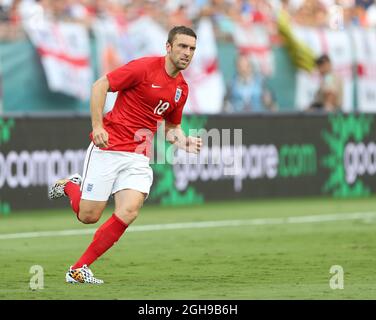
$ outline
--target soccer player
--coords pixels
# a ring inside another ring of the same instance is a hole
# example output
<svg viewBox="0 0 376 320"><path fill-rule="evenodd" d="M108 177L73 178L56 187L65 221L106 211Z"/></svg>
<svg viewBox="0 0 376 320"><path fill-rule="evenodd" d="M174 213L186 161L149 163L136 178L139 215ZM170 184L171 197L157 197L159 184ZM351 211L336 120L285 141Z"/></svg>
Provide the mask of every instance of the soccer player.
<svg viewBox="0 0 376 320"><path fill-rule="evenodd" d="M49 199L55 199L65 196L69 197L71 206L80 221L86 224L96 223L100 218L110 196L114 194L115 208L113 215L97 230L91 243L83 254L66 274L66 281L72 283L92 283L99 284L104 282L96 278L88 267L116 243L132 222L137 218L139 211L148 195L153 179L152 170L149 165L152 137L156 131L158 122L165 120L166 140L190 153L199 153L203 141L197 137L186 136L180 126L183 108L188 97L188 86L181 72L189 66L196 48L196 35L192 29L184 26L177 26L170 30L166 46L166 55L161 57L146 57L131 61L97 80L93 85L90 102L92 129L90 136L92 141L87 151L82 178L77 174L56 182L49 192ZM113 110L103 116L103 112L107 91L119 92Z"/></svg>

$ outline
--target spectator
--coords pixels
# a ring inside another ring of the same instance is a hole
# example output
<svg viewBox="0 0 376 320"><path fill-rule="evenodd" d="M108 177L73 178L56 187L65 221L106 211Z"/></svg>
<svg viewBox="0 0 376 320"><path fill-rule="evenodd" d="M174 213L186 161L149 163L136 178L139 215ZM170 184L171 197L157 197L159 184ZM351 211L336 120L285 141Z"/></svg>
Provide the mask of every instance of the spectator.
<svg viewBox="0 0 376 320"><path fill-rule="evenodd" d="M22 0L0 0L0 39L11 40L15 40L20 38L24 36L23 30L21 24L21 19L18 13L18 7L21 1Z"/></svg>
<svg viewBox="0 0 376 320"><path fill-rule="evenodd" d="M333 112L340 111L342 107L343 85L341 78L335 74L332 70L332 66L331 61L328 55L325 54L316 59L316 64L320 77L320 85L314 97L314 100L308 110L319 110L327 112Z"/></svg>
<svg viewBox="0 0 376 320"><path fill-rule="evenodd" d="M237 72L229 88L228 97L227 109L226 111L235 113L272 111L276 110L272 93L266 88L264 78L261 74L255 72L248 56L244 55L240 55L237 60Z"/></svg>
<svg viewBox="0 0 376 320"><path fill-rule="evenodd" d="M355 3L355 4L364 8L365 9L367 9L373 4L374 0L356 0Z"/></svg>
<svg viewBox="0 0 376 320"><path fill-rule="evenodd" d="M294 14L295 16L295 20L298 24L303 25L309 27L325 27L327 24L327 10L325 6L321 1L313 0L305 0L298 8Z"/></svg>
<svg viewBox="0 0 376 320"><path fill-rule="evenodd" d="M11 8L12 3L8 1L2 1L0 0L0 23L3 22L9 22L10 18L9 17L10 6Z"/></svg>

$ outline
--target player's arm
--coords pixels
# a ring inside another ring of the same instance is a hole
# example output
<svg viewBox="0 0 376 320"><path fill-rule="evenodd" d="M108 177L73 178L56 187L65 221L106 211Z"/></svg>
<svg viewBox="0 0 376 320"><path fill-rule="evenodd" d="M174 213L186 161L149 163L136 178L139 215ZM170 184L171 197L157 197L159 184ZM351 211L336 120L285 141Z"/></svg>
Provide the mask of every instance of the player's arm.
<svg viewBox="0 0 376 320"><path fill-rule="evenodd" d="M186 136L182 129L180 124L174 124L170 122L166 121L165 122L166 140L177 147L191 153L199 153L202 146L202 139L198 137Z"/></svg>
<svg viewBox="0 0 376 320"><path fill-rule="evenodd" d="M103 111L105 103L107 93L110 87L109 82L106 76L100 78L93 84L92 89L90 101L90 105L91 117L93 132L92 132L94 144L98 147L103 148L108 148L108 139L109 137L107 131L103 127Z"/></svg>

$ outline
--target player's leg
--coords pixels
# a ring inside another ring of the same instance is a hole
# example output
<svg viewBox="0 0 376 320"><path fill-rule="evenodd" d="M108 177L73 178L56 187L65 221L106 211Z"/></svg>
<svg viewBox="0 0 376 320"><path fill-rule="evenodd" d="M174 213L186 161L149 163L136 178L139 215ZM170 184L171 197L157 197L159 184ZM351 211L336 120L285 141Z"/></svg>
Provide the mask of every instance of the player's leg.
<svg viewBox="0 0 376 320"><path fill-rule="evenodd" d="M119 178L115 180L114 187L115 209L114 214L126 224L129 225L137 218L139 211L147 197L148 197L153 180L153 172L149 165L149 159L142 155L138 154L129 154L128 156L131 165L125 170L120 173Z"/></svg>
<svg viewBox="0 0 376 320"><path fill-rule="evenodd" d="M86 154L83 171L84 175L82 178L77 174L65 179L58 180L48 193L51 200L65 196L69 197L72 210L76 213L78 220L86 224L98 222L105 208L113 186L117 174L116 170L112 170L115 159L110 154L103 151L96 147L91 142Z"/></svg>
<svg viewBox="0 0 376 320"><path fill-rule="evenodd" d="M135 190L129 189L124 189L126 190L121 190L114 194L115 202L115 209L114 214L120 219L128 226L136 219L143 204L148 194Z"/></svg>
<svg viewBox="0 0 376 320"><path fill-rule="evenodd" d="M76 263L71 268L67 276L67 281L71 282L69 277L77 270L89 266L115 244L127 229L128 225L135 220L144 201L148 196L152 182L152 172L147 158L139 155L123 155L119 157L123 157L124 169L119 172L113 187L113 191L115 199L115 209L114 213L96 232L92 242L84 253Z"/></svg>
<svg viewBox="0 0 376 320"><path fill-rule="evenodd" d="M58 190L70 199L70 204L72 209L76 215L79 221L85 224L92 224L97 222L100 218L106 206L107 201L88 200L82 199L82 192L79 184L73 182L69 179L62 179L55 183L54 187L50 191L50 199L58 198L56 195ZM52 192L54 196L51 196Z"/></svg>
<svg viewBox="0 0 376 320"><path fill-rule="evenodd" d="M114 245L124 233L129 225L137 218L139 210L142 206L147 194L141 192L136 190L127 189L125 190L121 190L115 193L115 209L114 213L95 233L93 240L82 256L80 258L70 269L66 276L67 282L78 282L103 283L103 281L95 278L89 268L90 265ZM81 218L81 211L80 213L80 220Z"/></svg>
<svg viewBox="0 0 376 320"><path fill-rule="evenodd" d="M82 223L87 224L93 224L97 222L100 218L107 204L107 201L97 201L81 199L79 205L79 211L77 215L77 217Z"/></svg>

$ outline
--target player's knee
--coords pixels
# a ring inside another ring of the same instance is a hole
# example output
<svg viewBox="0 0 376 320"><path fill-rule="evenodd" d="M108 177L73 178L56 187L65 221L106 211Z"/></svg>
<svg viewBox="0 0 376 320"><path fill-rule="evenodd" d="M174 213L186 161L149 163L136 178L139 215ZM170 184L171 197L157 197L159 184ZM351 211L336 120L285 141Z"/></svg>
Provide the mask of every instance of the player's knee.
<svg viewBox="0 0 376 320"><path fill-rule="evenodd" d="M125 212L126 217L130 220L132 221L136 219L138 215L139 211L136 209L126 209Z"/></svg>
<svg viewBox="0 0 376 320"><path fill-rule="evenodd" d="M118 213L119 217L129 225L130 224L137 218L139 211L138 209L127 208Z"/></svg>
<svg viewBox="0 0 376 320"><path fill-rule="evenodd" d="M87 224L94 224L100 219L97 217L95 217L83 215L79 215L79 219L82 223Z"/></svg>
<svg viewBox="0 0 376 320"><path fill-rule="evenodd" d="M95 210L86 210L84 211L80 211L80 212L78 216L80 221L85 224L92 224L96 223L99 219L102 213Z"/></svg>
<svg viewBox="0 0 376 320"><path fill-rule="evenodd" d="M88 215L80 214L79 215L79 219L82 223L87 224L92 224L96 223L99 219L98 217Z"/></svg>

